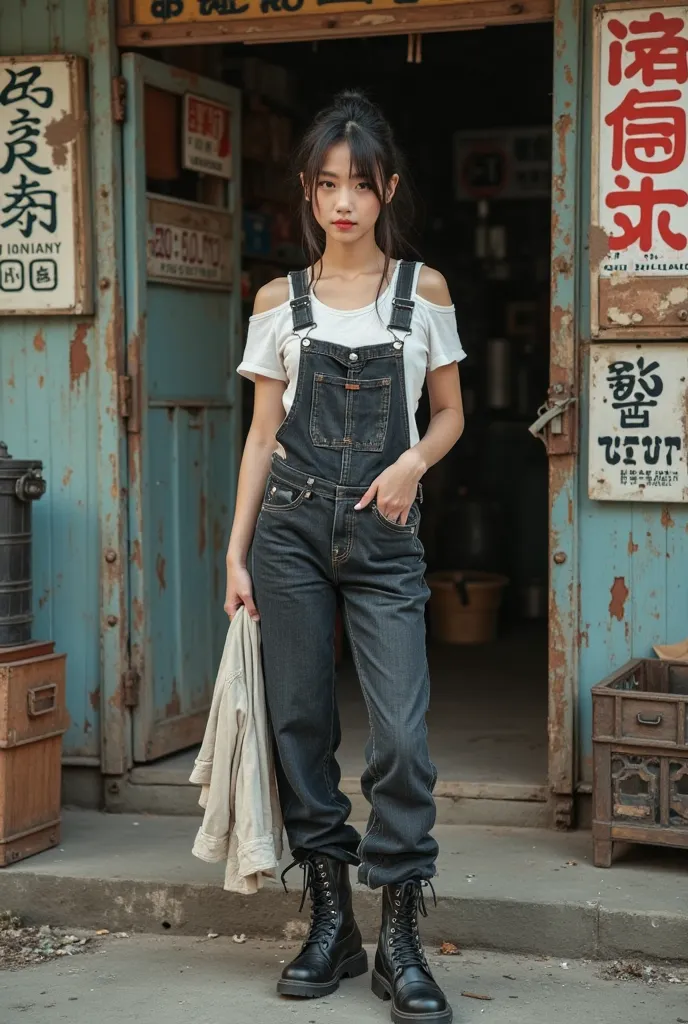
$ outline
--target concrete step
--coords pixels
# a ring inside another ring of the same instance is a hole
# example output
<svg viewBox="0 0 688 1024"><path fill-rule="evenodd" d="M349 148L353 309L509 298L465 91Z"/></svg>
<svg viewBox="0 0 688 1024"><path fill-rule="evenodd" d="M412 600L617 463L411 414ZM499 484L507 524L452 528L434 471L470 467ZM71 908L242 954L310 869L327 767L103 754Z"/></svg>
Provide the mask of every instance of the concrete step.
<svg viewBox="0 0 688 1024"><path fill-rule="evenodd" d="M642 956L688 960L688 891L685 885L686 856L679 851L637 846L625 849L611 869L597 869L591 865L591 840L588 832L561 833L547 830L438 825L436 832L441 851L435 883L439 902L422 924L426 942L454 941L459 946L566 957ZM0 908L15 911L30 921L57 925L202 935L210 931L259 937L295 936L306 917L297 915L301 874L296 870L288 877L289 893L273 880L256 896L244 897L222 891L223 866L201 863L190 854L198 817L107 814L90 811L64 811L61 846L0 871ZM379 895L356 885L356 912L366 941L375 941L379 915Z"/></svg>
<svg viewBox="0 0 688 1024"><path fill-rule="evenodd" d="M546 786L515 783L446 781L439 778L435 791L438 825L487 825L532 828L548 828L552 822L552 807ZM193 762L191 757L178 757L167 762L134 767L127 781L117 783L117 792L108 789L108 810L124 813L151 813L165 815L193 815L202 813L198 805L199 787L190 785L188 781ZM351 799L353 819L362 821L367 818L370 809L361 793L359 777L342 778L341 789Z"/></svg>

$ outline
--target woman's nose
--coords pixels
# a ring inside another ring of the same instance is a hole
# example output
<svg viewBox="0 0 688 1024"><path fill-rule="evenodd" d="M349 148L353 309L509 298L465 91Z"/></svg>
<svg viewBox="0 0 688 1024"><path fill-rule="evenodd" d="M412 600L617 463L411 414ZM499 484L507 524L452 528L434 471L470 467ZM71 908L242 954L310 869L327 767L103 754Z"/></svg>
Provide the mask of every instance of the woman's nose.
<svg viewBox="0 0 688 1024"><path fill-rule="evenodd" d="M337 202L337 209L340 211L349 211L351 208L351 194L349 189L341 189L338 191Z"/></svg>

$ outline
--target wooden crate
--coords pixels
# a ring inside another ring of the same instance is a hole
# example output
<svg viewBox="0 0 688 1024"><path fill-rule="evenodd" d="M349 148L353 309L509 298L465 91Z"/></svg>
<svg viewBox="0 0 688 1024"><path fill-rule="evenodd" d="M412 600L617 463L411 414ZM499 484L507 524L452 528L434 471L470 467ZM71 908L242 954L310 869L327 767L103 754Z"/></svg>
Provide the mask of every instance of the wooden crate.
<svg viewBox="0 0 688 1024"><path fill-rule="evenodd" d="M60 837L61 747L68 720L65 705L65 677L66 655L53 653L53 645L34 644L0 651L0 868L58 844Z"/></svg>
<svg viewBox="0 0 688 1024"><path fill-rule="evenodd" d="M657 844L688 848L688 664L636 658L592 688L594 777L593 792L593 857L596 867L611 866L614 841Z"/></svg>

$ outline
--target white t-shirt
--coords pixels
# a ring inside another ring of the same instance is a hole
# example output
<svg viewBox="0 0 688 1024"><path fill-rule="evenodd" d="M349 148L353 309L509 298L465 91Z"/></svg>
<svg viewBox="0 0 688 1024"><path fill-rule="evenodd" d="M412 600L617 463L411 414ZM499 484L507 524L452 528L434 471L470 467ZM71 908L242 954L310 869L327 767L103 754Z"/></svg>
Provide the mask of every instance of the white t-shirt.
<svg viewBox="0 0 688 1024"><path fill-rule="evenodd" d="M390 285L375 303L355 310L338 310L324 304L311 293L312 313L317 327L294 333L291 308L288 301L266 312L250 317L246 346L238 372L252 381L257 374L287 382L283 398L285 416L291 407L297 383L300 353L300 338L308 334L315 338L352 348L379 343L387 343L393 338L386 326L389 322L399 264L397 263ZM411 334L398 333L399 338L404 339L404 368L412 447L419 440L415 417L427 372L461 360L466 356L458 335L454 306L440 306L427 301L416 293L421 264L416 265L412 296L415 301Z"/></svg>

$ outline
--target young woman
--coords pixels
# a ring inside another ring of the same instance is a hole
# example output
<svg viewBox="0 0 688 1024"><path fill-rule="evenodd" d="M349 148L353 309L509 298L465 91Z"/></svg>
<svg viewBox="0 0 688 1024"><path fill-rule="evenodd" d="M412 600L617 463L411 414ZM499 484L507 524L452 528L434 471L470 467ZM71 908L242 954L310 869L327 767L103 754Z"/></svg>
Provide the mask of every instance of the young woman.
<svg viewBox="0 0 688 1024"><path fill-rule="evenodd" d="M422 475L454 446L464 427L457 362L464 356L446 283L437 271L395 259L401 248L398 207L405 184L391 129L377 108L358 93L347 92L316 118L301 147L299 162L303 192L302 224L311 267L264 286L257 294L240 373L255 381L255 407L241 465L234 523L228 549L226 610L231 617L242 603L261 624L267 702L276 743L278 783L289 843L312 901L311 928L299 956L282 971L279 993L308 997L331 994L341 978L365 973L368 964L353 913L348 866L357 864L360 881L371 888L383 887L382 924L372 983L374 994L392 1001L392 1020L447 1024L453 1013L429 969L418 933L418 912L425 913L423 886L434 875L437 845L433 838L435 769L429 758L425 719L429 689L423 610L428 596L419 531ZM352 805L339 788L340 771L335 758L341 735L334 691L334 630L339 601L371 723L362 787L372 809L363 839L347 821ZM430 427L420 441L414 415L426 379L431 407ZM246 561L252 544L251 576Z"/></svg>

